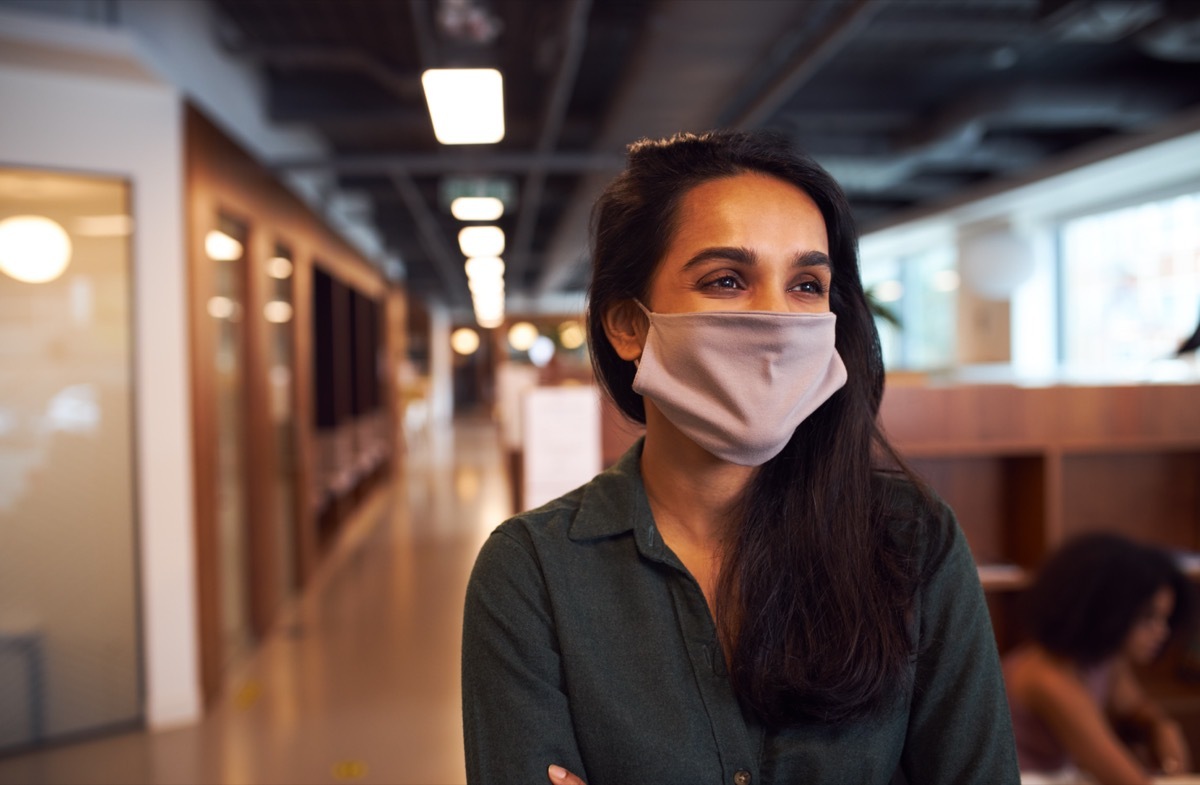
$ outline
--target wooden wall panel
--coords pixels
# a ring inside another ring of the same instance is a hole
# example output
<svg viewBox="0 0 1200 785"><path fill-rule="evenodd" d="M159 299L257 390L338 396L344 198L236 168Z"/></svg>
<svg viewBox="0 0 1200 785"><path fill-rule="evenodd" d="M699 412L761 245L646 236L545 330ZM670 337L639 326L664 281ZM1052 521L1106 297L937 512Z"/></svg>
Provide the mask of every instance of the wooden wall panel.
<svg viewBox="0 0 1200 785"><path fill-rule="evenodd" d="M314 449L312 378L313 265L318 264L347 290L353 289L378 303L395 296L380 272L335 233L297 197L194 107L186 108L185 127L188 250L192 290L190 299L198 589L203 690L208 698L215 696L221 681L220 556L216 538L215 413L211 360L215 349L205 301L212 288L212 272L204 251L204 237L222 211L246 222L250 229L246 256L245 307L258 315L269 296L263 263L274 254L275 242L283 242L293 250L293 411L296 419L297 479L296 562L301 582L311 576L319 560L317 530L307 489L311 487ZM269 434L267 370L269 333L263 318L246 319L244 419L251 430L243 451L248 501L251 612L255 630L261 634L270 626L285 598L279 595L277 533L272 525L275 500L269 491L276 475L273 433ZM385 396L384 407L392 407L392 396Z"/></svg>

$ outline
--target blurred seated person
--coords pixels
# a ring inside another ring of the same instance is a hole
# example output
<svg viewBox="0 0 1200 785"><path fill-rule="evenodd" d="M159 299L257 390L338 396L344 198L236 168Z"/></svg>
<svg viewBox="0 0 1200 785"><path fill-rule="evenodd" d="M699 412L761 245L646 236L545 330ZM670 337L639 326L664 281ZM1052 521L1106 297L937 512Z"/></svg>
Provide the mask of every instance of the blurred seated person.
<svg viewBox="0 0 1200 785"><path fill-rule="evenodd" d="M1177 775L1191 770L1190 752L1180 726L1146 695L1135 676L1134 666L1152 662L1189 617L1192 587L1168 553L1115 535L1098 533L1080 536L1068 542L1046 562L1024 599L1024 616L1032 640L1008 653L1003 662L1021 772L1052 773L1077 768L1104 784L1136 785L1149 782L1155 774ZM1133 730L1147 742L1148 760L1141 760L1118 734L1117 728Z"/></svg>

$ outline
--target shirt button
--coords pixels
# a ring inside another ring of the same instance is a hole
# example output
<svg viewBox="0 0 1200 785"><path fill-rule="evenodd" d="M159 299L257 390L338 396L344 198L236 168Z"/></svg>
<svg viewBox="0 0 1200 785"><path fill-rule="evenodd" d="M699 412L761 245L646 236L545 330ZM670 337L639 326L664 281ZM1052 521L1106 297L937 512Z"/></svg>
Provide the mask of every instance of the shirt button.
<svg viewBox="0 0 1200 785"><path fill-rule="evenodd" d="M750 772L743 770L739 770L734 775L733 779L734 785L750 785L752 778Z"/></svg>

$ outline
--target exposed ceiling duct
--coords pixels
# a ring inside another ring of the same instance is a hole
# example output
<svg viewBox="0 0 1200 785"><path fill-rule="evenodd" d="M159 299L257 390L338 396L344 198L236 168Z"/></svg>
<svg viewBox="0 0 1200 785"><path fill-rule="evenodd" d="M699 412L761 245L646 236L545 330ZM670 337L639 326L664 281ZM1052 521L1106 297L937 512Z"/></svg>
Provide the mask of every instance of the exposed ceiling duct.
<svg viewBox="0 0 1200 785"><path fill-rule="evenodd" d="M209 0L227 21L226 48L262 68L268 87L268 111L277 123L311 129L327 140L327 155L270 162L282 172L330 173L338 188L361 194L390 255L405 259L409 289L417 298L465 303L466 283L454 238L461 223L448 214L444 198L447 178L503 179L515 197L498 223L508 236L508 292L518 301L581 290L586 278L586 225L594 198L622 165L625 145L638 138L723 126L771 127L782 131L829 168L845 187L860 226L869 229L973 187L1025 176L1088 147L1153 133L1200 106L1200 37L1197 4L1167 0L815 0L798 4L767 0L666 0L632 3L593 0L547 3L518 0ZM504 75L507 136L493 147L440 148L433 139L419 81L422 69L466 64L498 67Z"/></svg>

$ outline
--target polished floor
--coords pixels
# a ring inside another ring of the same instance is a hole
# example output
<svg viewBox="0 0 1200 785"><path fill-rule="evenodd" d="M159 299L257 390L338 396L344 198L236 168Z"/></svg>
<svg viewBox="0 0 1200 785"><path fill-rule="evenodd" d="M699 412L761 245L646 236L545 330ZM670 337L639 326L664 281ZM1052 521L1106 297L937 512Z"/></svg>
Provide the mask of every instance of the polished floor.
<svg viewBox="0 0 1200 785"><path fill-rule="evenodd" d="M287 610L272 633L229 678L227 692L197 726L157 733L129 733L0 759L0 785L190 783L209 785L336 783L386 783L390 785L448 785L465 782L461 729L459 658L462 601L473 558L490 530L512 511L497 428L480 419L463 419L440 434L419 434L394 482L366 501L304 594Z"/></svg>

